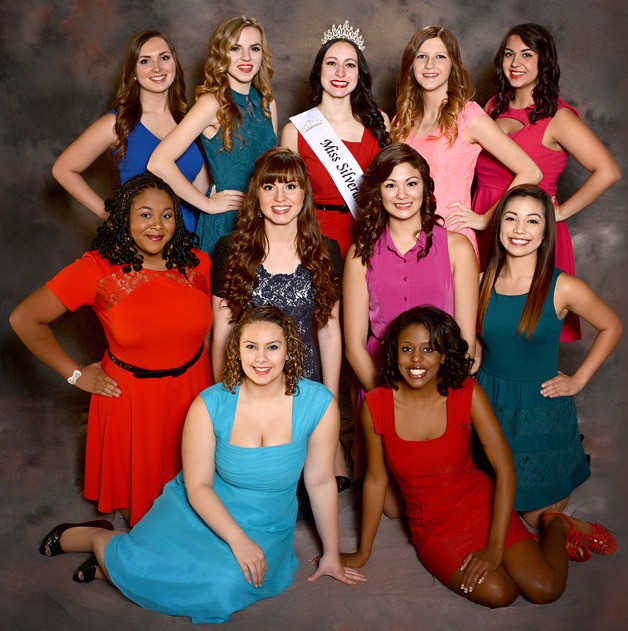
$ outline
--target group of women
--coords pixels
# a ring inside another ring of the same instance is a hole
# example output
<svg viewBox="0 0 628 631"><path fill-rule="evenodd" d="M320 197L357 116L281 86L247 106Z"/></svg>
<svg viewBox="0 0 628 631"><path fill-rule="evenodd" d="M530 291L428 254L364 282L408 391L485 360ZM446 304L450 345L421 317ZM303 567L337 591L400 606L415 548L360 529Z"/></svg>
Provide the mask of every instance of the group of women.
<svg viewBox="0 0 628 631"><path fill-rule="evenodd" d="M312 580L325 573L349 584L367 580L356 568L367 562L381 515L407 515L419 558L445 585L488 607L509 604L521 593L534 602L550 602L564 590L568 560L613 552L617 545L607 529L563 515L570 493L591 474L580 442L573 398L606 359L623 332L619 317L585 284L573 277L573 250L564 220L593 202L620 176L616 163L593 133L558 95L559 70L552 36L540 25L522 24L508 32L495 58L499 91L484 110L470 100L472 91L455 36L444 27L424 27L412 37L402 56L393 122L375 104L362 36L347 23L327 30L312 67L309 110L291 118L277 143L277 108L273 96L271 54L262 26L249 17L223 19L210 39L204 81L188 111L181 65L171 41L162 33L144 30L128 42L121 84L111 110L87 129L56 161L52 174L75 198L104 219L91 250L20 304L10 318L14 328L34 354L79 388L91 393L84 494L104 513L120 510L133 529L125 535L107 521L58 525L43 539L41 554L87 551L93 553L73 575L79 583L105 577L139 605L201 621L221 621L258 599L276 595L289 586L297 566L292 544L296 511L295 491L301 470L324 551ZM358 552L339 553L337 494L349 485L345 451L338 439L338 397L343 340L358 385L353 476L363 478L363 505ZM59 345L49 326L55 319L84 304L93 307L105 330L108 347L102 361L82 366ZM558 339L578 339L578 316L599 331L585 359L572 377L557 372ZM104 202L80 174L105 150L117 164L122 185L113 198ZM554 193L569 152L591 173L580 189L559 206ZM475 429L493 469L493 481L471 459L471 427ZM540 533L538 543L514 511Z"/></svg>

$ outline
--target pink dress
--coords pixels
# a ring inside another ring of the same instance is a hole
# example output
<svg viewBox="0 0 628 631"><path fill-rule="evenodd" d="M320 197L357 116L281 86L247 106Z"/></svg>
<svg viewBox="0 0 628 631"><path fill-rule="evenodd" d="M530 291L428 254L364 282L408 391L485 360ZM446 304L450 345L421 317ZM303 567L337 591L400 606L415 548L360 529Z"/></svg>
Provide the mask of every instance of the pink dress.
<svg viewBox="0 0 628 631"><path fill-rule="evenodd" d="M543 144L543 136L553 117L547 117L534 124L529 123L528 116L529 108L516 109L510 106L507 111L499 115L498 118L509 118L520 122L524 126L508 136L533 159L542 171L543 177L538 186L552 198L556 195L558 179L566 167L568 156L567 151L550 149ZM513 178L513 173L506 168L489 153L483 150L477 161L476 170L477 186L472 205L473 210L479 214L484 214L498 201L508 188ZM556 223L556 253L555 266L571 275L575 275L575 262L571 238L566 221ZM581 338L579 320L575 315L570 313L566 318L561 335L561 341L575 341ZM478 232L478 240L482 270L486 267L490 230ZM578 111L559 98L558 109L568 108L578 115ZM489 103L489 112L493 105L494 97Z"/></svg>
<svg viewBox="0 0 628 631"><path fill-rule="evenodd" d="M462 136L462 132L471 121L486 114L478 104L472 101L467 101L460 112L457 119L458 137L451 147L447 137L441 134L419 137L410 135L405 139L405 143L417 150L426 160L430 168L431 177L434 181L437 212L441 217L446 218L454 209L448 207L451 203L460 202L471 208L471 188L477 161L481 148L479 144L466 142ZM471 229L462 229L460 232L469 238L478 257L478 248L475 232Z"/></svg>
<svg viewBox="0 0 628 631"><path fill-rule="evenodd" d="M423 305L434 305L454 317L454 281L449 253L447 231L443 226L435 225L433 229L433 243L427 256L417 260L418 251L424 247L426 235L422 231L415 246L403 255L398 251L390 236L388 225L376 243L370 262L371 267L366 269L366 278L369 295L369 319L371 334L367 341L366 348L378 367L381 363L379 356L380 344L388 327L395 318L412 307ZM354 436L354 476L357 480L364 473L364 440L360 423L356 421ZM361 389L358 406L359 411L365 393Z"/></svg>

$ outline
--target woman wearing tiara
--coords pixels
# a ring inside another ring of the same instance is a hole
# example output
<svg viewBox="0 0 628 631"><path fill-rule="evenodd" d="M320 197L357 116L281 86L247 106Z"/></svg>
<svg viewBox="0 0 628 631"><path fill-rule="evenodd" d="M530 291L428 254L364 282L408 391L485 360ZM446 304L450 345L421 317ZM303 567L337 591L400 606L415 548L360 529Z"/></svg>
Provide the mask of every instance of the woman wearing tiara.
<svg viewBox="0 0 628 631"><path fill-rule="evenodd" d="M451 31L443 27L429 26L416 32L407 45L402 56L397 94L396 113L391 136L395 142L404 142L418 151L428 162L434 183L438 214L445 219L446 228L465 234L471 241L478 256L476 237L466 218L461 220L455 210L471 208L471 187L478 155L483 148L489 151L515 175L510 186L525 183L538 183L542 174L530 157L504 134L493 120L485 114L481 107L471 100L471 88L467 71L462 62L458 41Z"/></svg>
<svg viewBox="0 0 628 631"><path fill-rule="evenodd" d="M108 152L117 168L121 185L137 174L146 172L149 158L162 139L170 133L183 118L187 111L186 91L183 72L175 47L167 35L158 31L146 30L135 34L129 39L126 49L120 85L111 110L93 123L60 154L52 169L53 176L70 195L102 219L108 218L104 198L92 189L82 174L103 154ZM191 138L177 159L177 166L191 187L204 193L210 184L200 149L195 142L196 138ZM180 206L187 230L195 231L198 219L198 211L181 199Z"/></svg>
<svg viewBox="0 0 628 631"><path fill-rule="evenodd" d="M371 93L371 75L363 53L364 41L358 29L353 29L346 20L344 25L334 25L324 34L310 74L311 92L309 110L295 117L283 129L281 144L300 154L305 162L313 190L317 214L324 235L337 241L344 257L352 242L355 210L355 197L362 172L381 148L389 143L388 131L390 127L388 117L378 109Z"/></svg>
<svg viewBox="0 0 628 631"><path fill-rule="evenodd" d="M274 72L271 62L271 54L263 28L255 19L242 16L225 18L217 27L210 40L204 69L205 77L204 83L196 89L196 102L177 128L158 146L149 162L149 170L168 182L179 197L193 204L201 210L197 231L200 239L200 247L212 257L217 240L233 231L237 210L241 207L255 161L263 153L276 145L277 113L271 82ZM210 166L213 185L207 196L190 186L175 162L192 140L199 137Z"/></svg>

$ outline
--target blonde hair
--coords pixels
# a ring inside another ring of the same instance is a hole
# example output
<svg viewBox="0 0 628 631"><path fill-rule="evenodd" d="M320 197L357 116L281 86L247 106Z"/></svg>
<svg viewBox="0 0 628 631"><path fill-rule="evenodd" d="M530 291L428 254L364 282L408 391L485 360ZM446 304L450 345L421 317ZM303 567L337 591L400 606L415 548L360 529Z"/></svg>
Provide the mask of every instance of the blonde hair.
<svg viewBox="0 0 628 631"><path fill-rule="evenodd" d="M391 131L392 142L404 142L415 124L420 122L424 114L422 95L413 72L413 65L420 47L429 39L440 38L443 43L452 62L452 66L448 82L447 98L440 107L438 117L439 130L448 140L450 146L456 141L458 134L457 119L464 105L473 96L467 71L462 62L458 41L451 31L444 27L427 26L415 33L403 51L397 83L396 124Z"/></svg>
<svg viewBox="0 0 628 631"><path fill-rule="evenodd" d="M262 60L259 70L251 82L262 96L262 110L265 116L271 117L269 106L274 99L271 82L274 72L271 62L272 54L267 42L264 30L257 20L243 15L224 19L216 28L208 44L208 54L204 67L204 83L196 88L195 93L196 100L205 93L213 94L219 104L217 118L222 131L224 148L228 151L233 150L233 132L243 141L238 128L242 121L242 117L231 93L228 74L231 59L230 50L238 41L244 28L255 27L261 34Z"/></svg>

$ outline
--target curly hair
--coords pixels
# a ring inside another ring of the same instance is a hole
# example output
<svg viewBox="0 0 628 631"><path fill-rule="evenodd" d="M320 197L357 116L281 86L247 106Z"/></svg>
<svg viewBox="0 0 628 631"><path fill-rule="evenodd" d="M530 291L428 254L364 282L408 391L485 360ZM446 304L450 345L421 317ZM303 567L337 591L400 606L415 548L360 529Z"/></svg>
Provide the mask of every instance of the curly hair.
<svg viewBox="0 0 628 631"><path fill-rule="evenodd" d="M517 335L525 334L527 340L531 337L540 319L545 302L548 296L554 269L556 230L554 206L548 194L536 185L522 184L509 189L500 200L492 219L489 247L489 261L480 286L477 322L477 334L482 335L484 319L494 286L506 260L506 253L500 237L502 220L510 202L514 199L529 198L537 202L545 218L545 223L543 239L538 249L535 268L530 288L517 330Z"/></svg>
<svg viewBox="0 0 628 631"><path fill-rule="evenodd" d="M515 97L515 90L511 85L503 69L504 56L509 38L513 36L519 36L525 45L538 55L538 78L532 92L532 96L535 106L528 110L528 119L532 125L541 119L555 116L558 106L560 71L557 52L553 38L550 32L542 26L534 23L525 23L517 25L510 29L502 41L494 60L496 71L495 81L498 91L489 114L494 119L506 111Z"/></svg>
<svg viewBox="0 0 628 631"><path fill-rule="evenodd" d="M133 201L138 194L149 189L164 190L173 201L175 216L175 231L173 237L164 247L162 254L167 269L175 268L186 277L186 271L199 265L200 261L191 249L197 246L198 237L186 229L177 197L167 183L151 173L143 173L132 177L116 191L113 197L105 201L105 208L108 213L107 220L97 229L97 233L91 246L112 264L123 265L123 272L140 271L143 266L143 257L139 252L130 232L130 213Z"/></svg>
<svg viewBox="0 0 628 631"><path fill-rule="evenodd" d="M212 35L208 45L208 54L204 66L204 83L196 88L195 93L196 100L205 93L212 94L218 104L217 118L222 132L224 149L229 152L233 149L233 134L243 141L239 128L242 122L242 116L231 93L228 72L231 61L230 52L233 46L237 44L243 30L249 26L258 30L261 38L262 58L259 70L253 78L252 84L262 96L262 110L264 115L271 119L270 104L274 99L271 82L274 72L271 62L272 54L268 45L264 29L256 19L244 16L236 16L222 20Z"/></svg>
<svg viewBox="0 0 628 631"><path fill-rule="evenodd" d="M426 233L426 244L418 253L417 260L427 256L432 244L434 226L440 218L436 213L436 203L434 195L434 184L430 175L429 166L425 160L416 150L402 143L387 146L375 156L363 176L357 196L358 214L356 225L356 241L355 258L360 258L364 265L369 265L377 241L383 233L388 221L388 214L382 203L381 194L381 186L389 177L396 166L407 163L419 172L423 188L423 198L421 208L421 230Z"/></svg>
<svg viewBox="0 0 628 631"><path fill-rule="evenodd" d="M242 207L238 213L234 230L231 236L231 251L225 266L224 296L235 322L250 305L252 294L258 283L257 267L265 260L269 243L265 231L265 220L260 210L258 192L263 185L268 183L296 181L304 191L303 207L297 218L296 251L302 266L310 272L315 293L315 307L313 319L316 328L321 328L327 324L337 299L336 282L332 275L333 265L314 210L312 189L308 179L305 165L301 157L289 149L277 147L264 152L256 161L253 175L250 180Z"/></svg>
<svg viewBox="0 0 628 631"><path fill-rule="evenodd" d="M462 336L459 326L451 316L437 307L425 305L412 308L399 315L389 326L382 341L382 366L378 375L379 382L398 390L398 383L403 380L398 364L398 342L401 334L407 327L422 325L428 330L430 346L444 356L437 375L437 390L443 396L447 396L449 388L460 389L468 375L474 360L468 355L468 344Z"/></svg>
<svg viewBox="0 0 628 631"><path fill-rule="evenodd" d="M473 95L467 71L462 61L458 41L451 31L444 27L428 26L416 32L403 51L397 83L397 92L395 125L391 131L392 142L404 142L409 135L414 125L420 123L424 114L424 107L421 90L414 75L413 65L420 47L429 39L440 38L444 44L452 64L447 90L447 98L440 107L438 118L440 131L448 140L450 146L456 141L458 134L457 119L464 105Z"/></svg>
<svg viewBox="0 0 628 631"><path fill-rule="evenodd" d="M152 30L146 30L133 35L127 44L121 78L121 82L112 106L116 111L114 129L117 139L113 154L114 163L118 165L121 159L125 156L128 144L128 137L141 118L142 114L142 107L140 97L140 87L136 79L136 68L141 49L150 39L157 38L163 39L171 53L175 64L176 72L174 80L168 91L168 106L171 114L177 123L181 121L188 109L183 69L175 48L169 37L160 31Z"/></svg>
<svg viewBox="0 0 628 631"><path fill-rule="evenodd" d="M309 108L315 107L321 103L323 95L323 90L321 82L321 68L327 52L332 45L340 41L346 42L354 48L358 64L358 80L355 88L350 95L351 108L354 118L365 126L377 140L379 147L384 147L390 143L389 133L386 129L384 119L375 101L371 91L372 79L368 65L363 54L352 41L340 38L329 41L322 45L317 54L310 73L310 82L311 90Z"/></svg>
<svg viewBox="0 0 628 631"><path fill-rule="evenodd" d="M247 326L256 322L262 322L274 324L281 328L286 344L287 355L283 370L285 377L285 395L299 394L298 381L303 377L305 356L305 346L291 317L276 307L267 304L251 308L244 312L235 325L226 343L226 361L222 375L222 381L225 388L233 394L234 387L242 382L245 374L240 361L240 341L244 330Z"/></svg>

